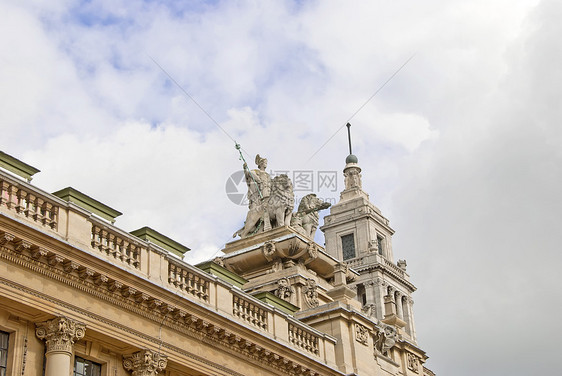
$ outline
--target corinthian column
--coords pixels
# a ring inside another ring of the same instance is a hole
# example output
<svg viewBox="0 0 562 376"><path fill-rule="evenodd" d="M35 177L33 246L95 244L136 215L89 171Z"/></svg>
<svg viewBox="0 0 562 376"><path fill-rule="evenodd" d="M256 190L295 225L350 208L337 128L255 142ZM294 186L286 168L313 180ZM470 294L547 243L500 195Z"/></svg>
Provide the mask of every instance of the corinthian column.
<svg viewBox="0 0 562 376"><path fill-rule="evenodd" d="M69 376L72 368L71 361L75 341L79 340L85 336L85 324L80 323L65 317L59 317L54 319L36 324L36 334L38 338L44 340L46 344L46 353L45 376Z"/></svg>
<svg viewBox="0 0 562 376"><path fill-rule="evenodd" d="M132 372L132 376L156 376L160 371L164 370L167 364L167 357L158 353L156 353L147 349L123 357L123 365L125 369Z"/></svg>

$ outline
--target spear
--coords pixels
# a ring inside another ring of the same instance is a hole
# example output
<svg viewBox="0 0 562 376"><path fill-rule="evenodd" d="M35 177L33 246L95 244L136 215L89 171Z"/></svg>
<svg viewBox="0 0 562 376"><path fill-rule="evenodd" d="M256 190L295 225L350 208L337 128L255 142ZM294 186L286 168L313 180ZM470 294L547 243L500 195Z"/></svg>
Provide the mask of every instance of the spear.
<svg viewBox="0 0 562 376"><path fill-rule="evenodd" d="M241 151L241 145L235 142L235 146L236 150L238 150L240 155L239 160L242 160L244 163L243 167L248 173L252 179L255 184L259 194L261 200L262 198L263 200L263 196L260 189L258 184L253 175L247 166L247 162L245 160Z"/></svg>

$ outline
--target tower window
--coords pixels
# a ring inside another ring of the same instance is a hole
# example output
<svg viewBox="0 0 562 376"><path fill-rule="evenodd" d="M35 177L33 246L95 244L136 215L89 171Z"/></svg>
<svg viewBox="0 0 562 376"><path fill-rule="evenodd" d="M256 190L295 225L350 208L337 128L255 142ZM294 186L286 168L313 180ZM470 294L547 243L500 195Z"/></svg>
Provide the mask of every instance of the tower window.
<svg viewBox="0 0 562 376"><path fill-rule="evenodd" d="M345 260L353 258L356 256L355 249L354 236L353 234L349 234L341 237L342 242L343 260Z"/></svg>
<svg viewBox="0 0 562 376"><path fill-rule="evenodd" d="M9 333L3 332L0 331L0 376L6 376L7 363L8 357Z"/></svg>
<svg viewBox="0 0 562 376"><path fill-rule="evenodd" d="M377 241L378 251L379 255L383 255L384 248L383 237L379 236L377 236Z"/></svg>
<svg viewBox="0 0 562 376"><path fill-rule="evenodd" d="M76 356L74 366L74 376L101 376L101 365L97 363L85 359L78 356Z"/></svg>

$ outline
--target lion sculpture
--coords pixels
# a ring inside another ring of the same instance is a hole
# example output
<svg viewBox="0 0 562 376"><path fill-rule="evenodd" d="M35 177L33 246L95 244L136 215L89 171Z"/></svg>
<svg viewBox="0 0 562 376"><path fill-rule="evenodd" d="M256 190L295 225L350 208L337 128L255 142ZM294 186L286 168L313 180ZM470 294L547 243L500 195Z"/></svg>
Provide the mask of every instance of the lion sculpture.
<svg viewBox="0 0 562 376"><path fill-rule="evenodd" d="M319 222L319 216L318 211L329 208L331 204L320 199L315 194L311 193L303 197L299 205L298 210L293 216L291 222L291 226L308 237L312 239L317 229Z"/></svg>
<svg viewBox="0 0 562 376"><path fill-rule="evenodd" d="M268 229L288 225L291 221L292 213L294 206L294 196L292 182L284 173L273 178L271 194L266 201L259 205L250 209L247 215L244 227L233 234L233 237L239 236L243 238Z"/></svg>

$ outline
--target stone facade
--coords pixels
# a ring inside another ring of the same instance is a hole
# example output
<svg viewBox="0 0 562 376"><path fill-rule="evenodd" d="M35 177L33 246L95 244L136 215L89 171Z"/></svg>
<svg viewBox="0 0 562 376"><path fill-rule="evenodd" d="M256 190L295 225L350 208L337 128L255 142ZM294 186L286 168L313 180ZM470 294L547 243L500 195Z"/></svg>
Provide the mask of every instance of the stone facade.
<svg viewBox="0 0 562 376"><path fill-rule="evenodd" d="M88 207L43 191L27 181L0 170L0 331L8 336L7 375L57 376L74 374L75 364L82 362L103 376L146 375L188 376L217 375L419 375L432 374L423 364L428 357L417 346L413 321L411 294L414 290L404 269L394 264L390 248L381 254L371 242L373 234L384 234L386 247L390 247L392 231L362 190L358 165L346 172L349 186L342 194L342 201L331 209L331 220L322 227L326 235L326 249L313 242L313 228L301 220L297 229L286 225L271 227L226 244L223 256L215 259L208 273L179 259L176 253L189 249L170 240L150 241L116 227L111 213L120 213L78 192L73 191ZM349 230L349 220L339 215L350 210L363 214L352 217L353 225L364 230L355 233L357 257L352 260L342 260L337 237ZM107 215L104 219L92 214L98 209ZM143 231L158 237L159 232Z"/></svg>

